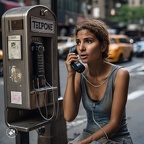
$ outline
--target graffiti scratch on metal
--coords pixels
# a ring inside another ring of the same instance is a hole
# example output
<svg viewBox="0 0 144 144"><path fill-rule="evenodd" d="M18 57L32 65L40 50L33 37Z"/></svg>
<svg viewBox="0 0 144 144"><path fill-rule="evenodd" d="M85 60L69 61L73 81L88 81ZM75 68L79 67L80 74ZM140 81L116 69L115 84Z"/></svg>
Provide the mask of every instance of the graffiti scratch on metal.
<svg viewBox="0 0 144 144"><path fill-rule="evenodd" d="M19 68L14 65L9 67L10 74L10 78L13 82L21 84L22 80L22 74Z"/></svg>

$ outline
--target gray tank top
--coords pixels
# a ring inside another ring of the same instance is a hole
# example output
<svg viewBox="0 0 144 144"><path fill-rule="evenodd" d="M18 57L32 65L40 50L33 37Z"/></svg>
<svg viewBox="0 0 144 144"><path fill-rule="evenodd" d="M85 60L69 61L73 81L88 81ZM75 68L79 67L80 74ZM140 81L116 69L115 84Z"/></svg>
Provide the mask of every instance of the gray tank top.
<svg viewBox="0 0 144 144"><path fill-rule="evenodd" d="M92 134L93 133L100 129L99 125L102 127L108 123L110 119L111 113L112 104L113 98L114 84L115 76L119 68L121 68L122 67L112 64L112 69L110 74L108 78L107 86L103 97L101 100L96 102L90 99L87 93L86 88L86 81L81 74L81 81L82 95L82 99L83 105L86 111L87 117L87 125L85 129L83 130L85 131ZM128 128L127 130L126 118L126 114L125 110L124 110L121 124L119 130L114 134L113 134L111 138L119 137L120 136L129 135ZM98 124L97 126L96 121Z"/></svg>

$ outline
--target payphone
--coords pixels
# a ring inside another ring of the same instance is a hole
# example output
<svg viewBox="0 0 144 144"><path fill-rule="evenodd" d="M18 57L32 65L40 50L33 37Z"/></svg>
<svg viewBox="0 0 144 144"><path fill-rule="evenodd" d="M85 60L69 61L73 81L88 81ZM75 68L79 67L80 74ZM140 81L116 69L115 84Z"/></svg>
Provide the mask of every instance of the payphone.
<svg viewBox="0 0 144 144"><path fill-rule="evenodd" d="M57 114L58 104L58 71L57 48L57 24L55 16L51 10L46 7L42 5L37 5L33 6L29 6L10 9L3 14L2 21L3 46L4 56L4 87L5 107L6 121L9 126L15 127L19 130L24 131L28 131L34 129L55 118ZM37 121L34 119L38 119ZM27 122L23 121L26 120Z"/></svg>

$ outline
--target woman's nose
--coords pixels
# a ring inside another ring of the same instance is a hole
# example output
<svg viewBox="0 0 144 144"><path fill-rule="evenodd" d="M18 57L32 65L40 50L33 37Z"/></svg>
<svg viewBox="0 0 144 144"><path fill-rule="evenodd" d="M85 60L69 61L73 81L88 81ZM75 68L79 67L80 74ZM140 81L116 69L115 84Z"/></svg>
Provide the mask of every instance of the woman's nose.
<svg viewBox="0 0 144 144"><path fill-rule="evenodd" d="M80 52L81 51L85 50L85 47L82 43L79 47Z"/></svg>

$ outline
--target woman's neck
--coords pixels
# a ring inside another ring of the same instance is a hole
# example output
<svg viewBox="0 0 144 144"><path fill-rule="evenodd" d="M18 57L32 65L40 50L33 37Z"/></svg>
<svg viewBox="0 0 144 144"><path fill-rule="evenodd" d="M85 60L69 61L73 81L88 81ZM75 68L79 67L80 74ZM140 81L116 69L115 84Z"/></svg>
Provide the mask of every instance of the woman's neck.
<svg viewBox="0 0 144 144"><path fill-rule="evenodd" d="M92 64L89 65L88 63L88 72L91 77L97 77L101 75L103 75L109 71L109 64L107 62L103 61L100 62Z"/></svg>

